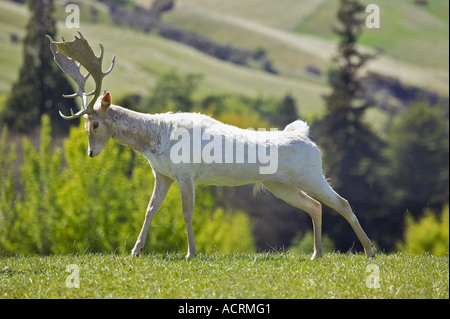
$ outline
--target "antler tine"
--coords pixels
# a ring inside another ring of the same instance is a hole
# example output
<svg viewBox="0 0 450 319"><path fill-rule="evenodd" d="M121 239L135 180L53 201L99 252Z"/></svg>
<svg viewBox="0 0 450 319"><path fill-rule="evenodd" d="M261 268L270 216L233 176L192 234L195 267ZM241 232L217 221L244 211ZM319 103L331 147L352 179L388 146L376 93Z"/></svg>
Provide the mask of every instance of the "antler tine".
<svg viewBox="0 0 450 319"><path fill-rule="evenodd" d="M115 64L115 60L116 56L115 54L112 58L111 65L109 69L105 72L102 73L102 77L104 77L110 73L112 71ZM101 49L100 57L99 58L101 62L103 61L104 51L104 47L101 42L99 45Z"/></svg>
<svg viewBox="0 0 450 319"><path fill-rule="evenodd" d="M60 110L59 112L60 116L64 119L66 120L70 120L78 118L85 114L86 114L90 111L89 110L86 106L87 100L86 94L82 94L80 95L78 92L71 95L63 95L63 97L68 98L77 98L75 97L80 96L82 97L82 107L80 111L75 114L74 113L71 107L71 110L70 108L71 115L69 116L64 115Z"/></svg>
<svg viewBox="0 0 450 319"><path fill-rule="evenodd" d="M69 95L63 94L63 97L68 98L75 98L78 96L82 97L82 102L81 111L75 114L71 108L71 116L66 116L59 112L62 118L68 120L76 118L82 116L86 111L86 97L84 96L85 92L85 84L89 76L89 73L83 76L80 71L80 64L78 64L72 59L67 58L67 57L57 53L57 46L51 37L48 34L47 37L50 41L50 47L52 52L54 56L55 61L60 68L69 76L74 80L78 87L78 91L75 93ZM65 42L64 37L62 42Z"/></svg>
<svg viewBox="0 0 450 319"><path fill-rule="evenodd" d="M82 109L75 115L71 109L71 116L64 116L60 111L60 115L65 119L73 119L93 111L94 104L101 92L102 81L105 76L111 72L114 66L115 56L113 57L110 69L106 72L102 72L102 63L104 51L104 46L100 43L101 52L99 57L96 56L81 32L78 31L79 37L75 36L75 40L68 42L55 42L49 35L50 44L55 60L62 70L74 80L78 86L78 92L70 95L63 95L68 98L74 98L78 96L82 96ZM90 74L95 82L95 89L89 93L85 93L85 84ZM84 77L80 71L80 65L84 67L88 72ZM87 104L87 96L94 95L94 96ZM79 62L78 66L75 61Z"/></svg>
<svg viewBox="0 0 450 319"><path fill-rule="evenodd" d="M107 71L103 73L104 75L105 76L109 74L113 69L115 64L115 60L116 56L114 55L112 59L111 65L110 67Z"/></svg>

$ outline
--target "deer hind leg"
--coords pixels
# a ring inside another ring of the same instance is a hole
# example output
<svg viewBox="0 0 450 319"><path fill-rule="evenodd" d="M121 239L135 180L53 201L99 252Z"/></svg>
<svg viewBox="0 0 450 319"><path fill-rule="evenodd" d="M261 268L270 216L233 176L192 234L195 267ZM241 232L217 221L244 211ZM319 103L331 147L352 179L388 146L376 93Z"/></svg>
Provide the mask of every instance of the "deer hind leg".
<svg viewBox="0 0 450 319"><path fill-rule="evenodd" d="M314 252L311 259L314 259L322 256L322 209L320 203L307 195L302 191L292 185L280 182L272 181L263 182L264 187L276 196L289 204L302 210L308 213L312 219L313 224L314 244Z"/></svg>
<svg viewBox="0 0 450 319"><path fill-rule="evenodd" d="M132 256L137 257L144 245L149 228L153 218L156 214L161 205L165 198L169 189L173 182L173 180L166 176L155 172L155 183L152 196L148 205L147 211L145 217L144 223L138 238L134 247L132 250Z"/></svg>
<svg viewBox="0 0 450 319"><path fill-rule="evenodd" d="M335 210L346 219L356 234L358 238L363 246L367 257L369 258L374 257L373 246L370 240L362 228L348 201L336 193L331 187L326 180L325 177L321 176L322 177L313 187L309 187L309 189L305 189L306 192L324 204L330 207Z"/></svg>

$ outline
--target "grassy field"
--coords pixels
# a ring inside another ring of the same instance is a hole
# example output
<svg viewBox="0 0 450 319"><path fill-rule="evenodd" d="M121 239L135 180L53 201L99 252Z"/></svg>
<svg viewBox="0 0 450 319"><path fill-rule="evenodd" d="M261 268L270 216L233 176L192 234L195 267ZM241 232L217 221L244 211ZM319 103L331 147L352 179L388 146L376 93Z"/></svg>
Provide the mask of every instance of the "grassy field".
<svg viewBox="0 0 450 319"><path fill-rule="evenodd" d="M250 0L246 1L234 0L225 1L211 0L177 0L177 6L163 17L164 21L182 28L211 38L250 49L262 48L266 51L269 58L274 60L275 66L281 73L304 80L309 79L304 71L306 66L313 65L324 71L329 67L331 58L336 50L337 36L331 31L336 22L336 12L339 1L331 0L283 0L272 2L265 0ZM448 13L448 1L434 1L425 6L419 6L408 0L381 0L376 2L380 9L380 29L365 29L359 43L365 48L375 49L382 53L373 61L367 65L368 70L397 78L406 83L437 91L448 96ZM373 3L369 0L362 0L363 5ZM150 0L135 0L142 3Z"/></svg>
<svg viewBox="0 0 450 319"><path fill-rule="evenodd" d="M332 31L332 27L337 23L336 15L339 5L339 1L331 0L280 0L275 2L268 0L249 0L245 1L235 0L222 1L218 0L177 0L177 8L168 15L171 21L187 28L193 28L196 32L208 34L220 38L227 35L222 30L233 25L244 31L245 27L241 22L248 21L260 26L266 26L277 30L290 31L301 34L308 34L324 39L332 39L336 41L337 37ZM410 0L379 0L375 2L380 7L380 29L366 29L360 43L367 46L381 49L386 53L399 59L430 67L448 68L448 61L444 61L448 53L448 13L449 5L448 1L429 1L427 6L416 5ZM374 3L370 0L361 0L362 5ZM246 40L252 43L253 39L246 36ZM227 41L240 41L230 37ZM145 4L146 0L134 0ZM268 44L269 52L272 48L272 44ZM259 30L252 30L255 36ZM226 19L234 16L238 19ZM195 20L187 19L194 16ZM430 45L435 45L432 51Z"/></svg>
<svg viewBox="0 0 450 319"><path fill-rule="evenodd" d="M363 255L327 254L320 260L310 261L308 255L299 255L291 253L252 253L250 254L201 254L194 259L187 260L180 254L151 254L132 259L129 255L99 254L39 256L25 257L0 257L0 298L184 298L188 299L205 298L295 298L360 298L364 299L383 298L449 298L449 258L426 255L416 256L401 254L377 255L375 259L366 259Z"/></svg>

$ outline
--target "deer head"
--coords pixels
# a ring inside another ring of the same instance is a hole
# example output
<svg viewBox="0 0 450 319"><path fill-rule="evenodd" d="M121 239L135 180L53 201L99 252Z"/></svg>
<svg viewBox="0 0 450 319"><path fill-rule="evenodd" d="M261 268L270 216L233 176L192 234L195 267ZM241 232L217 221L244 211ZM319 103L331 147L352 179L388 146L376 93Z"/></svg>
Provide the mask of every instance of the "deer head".
<svg viewBox="0 0 450 319"><path fill-rule="evenodd" d="M71 116L67 116L59 112L62 118L68 120L75 119L85 115L86 123L86 127L89 137L89 147L88 154L92 157L98 155L110 139L111 133L107 125L105 120L107 116L106 111L111 104L111 98L109 92L105 91L100 98L103 78L111 72L114 66L115 56L112 59L111 66L107 72L102 72L102 64L104 49L100 43L101 52L99 57L96 56L86 40L79 31L80 38L75 36L75 40L71 42L66 42L63 37L63 42L55 42L50 36L46 35L50 41L50 47L56 62L61 69L65 73L74 80L78 87L78 91L70 95L62 95L67 98L74 98L78 96L82 97L81 110L75 114L71 108ZM95 88L91 93L86 93L85 86L87 80L91 75L95 83ZM85 75L82 75L80 69L81 65L89 72ZM88 102L87 97L93 95L93 98ZM95 103L99 100L99 103Z"/></svg>

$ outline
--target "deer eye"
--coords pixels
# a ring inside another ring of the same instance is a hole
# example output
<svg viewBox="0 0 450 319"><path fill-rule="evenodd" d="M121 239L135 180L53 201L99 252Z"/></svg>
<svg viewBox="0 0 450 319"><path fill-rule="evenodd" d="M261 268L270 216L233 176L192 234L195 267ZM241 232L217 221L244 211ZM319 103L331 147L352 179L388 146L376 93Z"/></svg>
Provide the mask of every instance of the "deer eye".
<svg viewBox="0 0 450 319"><path fill-rule="evenodd" d="M99 123L98 122L94 122L92 126L93 131L95 132L99 127Z"/></svg>

